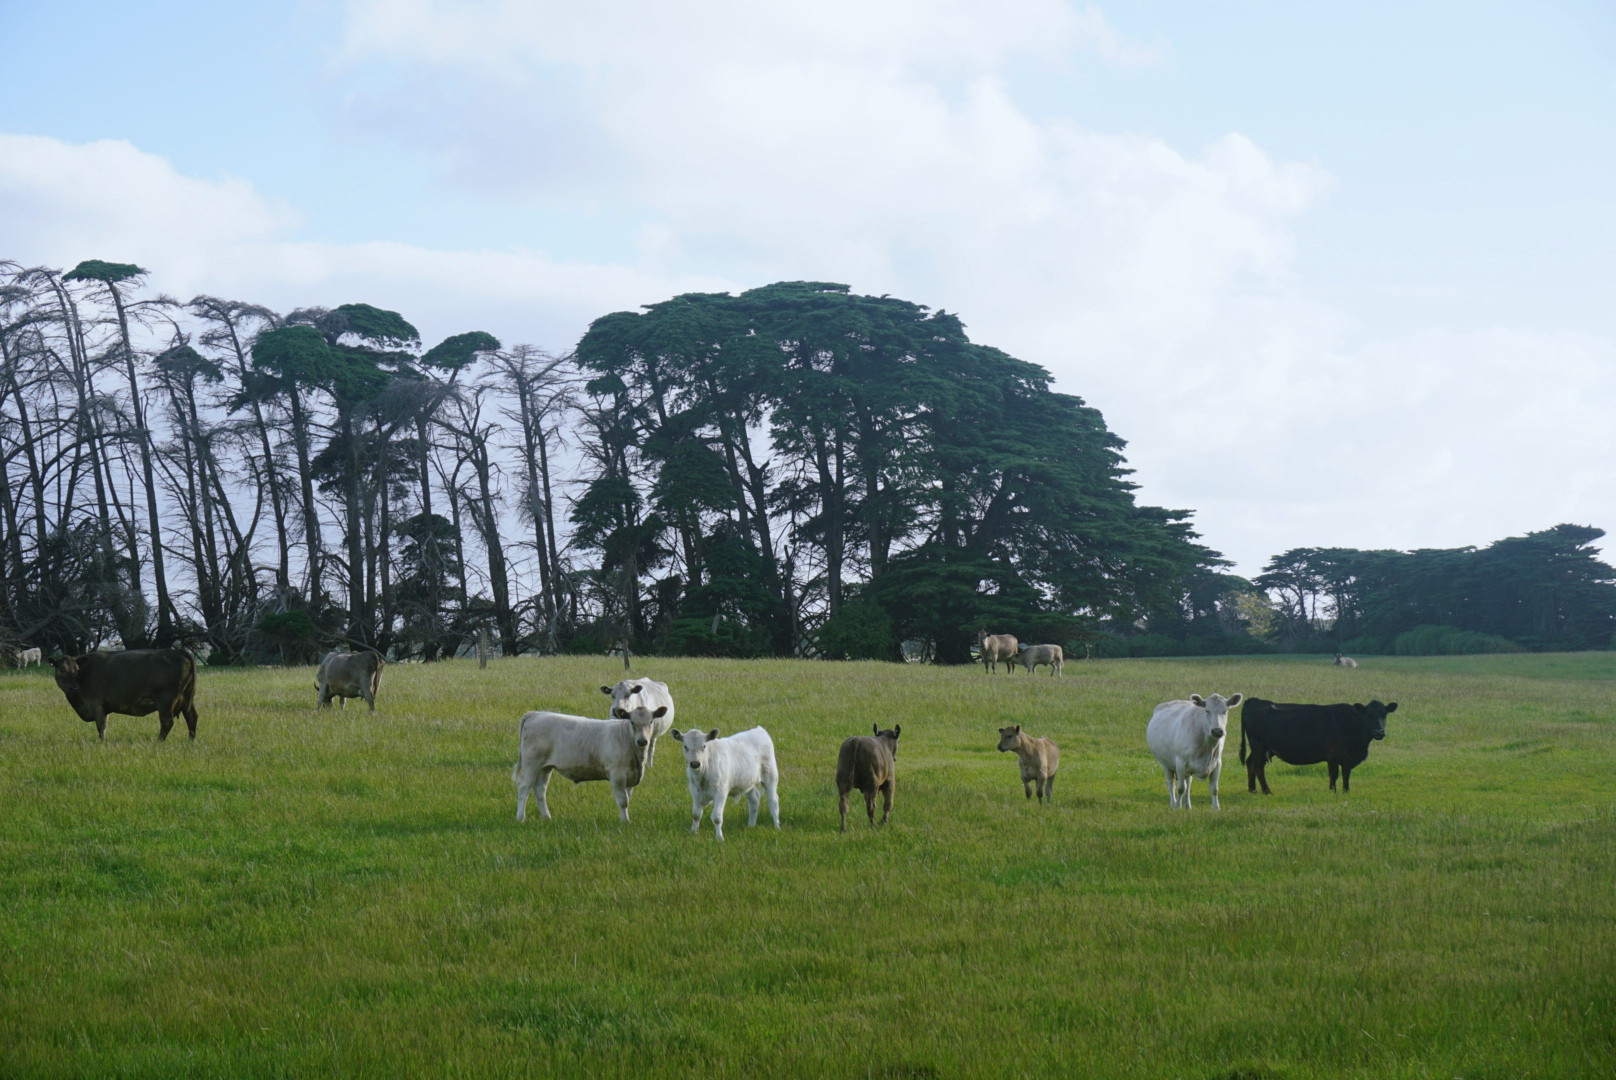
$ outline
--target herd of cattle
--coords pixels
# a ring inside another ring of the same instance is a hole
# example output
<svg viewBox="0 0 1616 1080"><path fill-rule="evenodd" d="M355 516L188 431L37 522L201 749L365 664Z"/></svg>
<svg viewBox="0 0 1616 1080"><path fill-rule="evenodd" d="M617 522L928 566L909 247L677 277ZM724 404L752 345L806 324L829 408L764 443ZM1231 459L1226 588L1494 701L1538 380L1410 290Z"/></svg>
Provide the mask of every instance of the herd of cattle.
<svg viewBox="0 0 1616 1080"><path fill-rule="evenodd" d="M692 832L697 832L708 806L717 838L723 840L724 807L730 798L746 797L751 826L765 798L775 827L779 828L779 771L772 738L762 726L722 737L717 729L681 731L673 726L676 706L665 683L639 678L600 688L611 700L605 720L540 710L526 713L519 722L518 759L511 773L517 796L516 821L525 821L528 796L535 796L541 818L552 817L545 797L552 772L575 782L608 780L623 821L628 821L630 797L654 762L657 741L667 734L681 745L692 804ZM1367 758L1371 742L1385 737L1386 718L1398 704L1292 704L1245 697L1237 692L1157 704L1146 729L1146 744L1163 769L1171 808L1189 808L1192 779L1205 780L1216 809L1229 711L1243 707L1239 761L1247 768L1248 791L1271 794L1265 771L1271 757L1293 765L1327 763L1331 790L1350 791L1350 772ZM55 680L80 719L94 724L104 742L107 714L160 715L159 741L167 737L177 716L184 716L192 740L197 734L196 663L187 652L153 648L55 659ZM852 790L862 793L871 825L875 824L875 795L882 794L882 825L890 819L900 724L886 731L875 725L872 735L849 737L841 745L835 770L843 832ZM374 711L384 661L373 652L328 653L316 671L317 706L359 697ZM998 751L1017 753L1026 798L1050 802L1060 750L1051 739L1029 736L1017 725L999 729ZM1059 646L1019 646L1013 637L981 635L984 667L1013 655L1031 671L1044 662L1058 675L1062 660Z"/></svg>

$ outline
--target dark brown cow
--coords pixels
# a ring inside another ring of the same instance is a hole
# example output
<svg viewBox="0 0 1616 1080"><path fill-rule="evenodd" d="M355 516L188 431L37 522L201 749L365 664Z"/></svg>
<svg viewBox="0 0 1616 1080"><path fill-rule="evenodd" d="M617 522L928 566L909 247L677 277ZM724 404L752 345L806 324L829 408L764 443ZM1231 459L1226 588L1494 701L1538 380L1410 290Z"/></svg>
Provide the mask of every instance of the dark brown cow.
<svg viewBox="0 0 1616 1080"><path fill-rule="evenodd" d="M141 717L158 711L160 720L159 740L166 739L178 714L185 716L191 739L195 740L198 717L194 702L196 679L196 663L188 653L175 649L147 649L66 657L54 660L55 680L76 712L85 722L94 722L100 739L104 742L107 714L112 713Z"/></svg>
<svg viewBox="0 0 1616 1080"><path fill-rule="evenodd" d="M838 759L836 777L839 796L841 831L845 832L850 790L857 787L865 797L870 824L875 825L875 794L878 789L883 795L882 825L887 824L893 800L895 781L895 756L901 725L886 731L880 730L878 725L872 725L874 735L849 737L841 746Z"/></svg>

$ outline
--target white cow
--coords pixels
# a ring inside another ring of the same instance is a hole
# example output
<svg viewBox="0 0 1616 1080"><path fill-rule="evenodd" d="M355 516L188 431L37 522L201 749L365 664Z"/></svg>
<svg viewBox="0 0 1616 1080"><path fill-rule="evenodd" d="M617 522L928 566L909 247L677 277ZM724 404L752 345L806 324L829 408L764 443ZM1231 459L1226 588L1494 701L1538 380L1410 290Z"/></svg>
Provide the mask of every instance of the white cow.
<svg viewBox="0 0 1616 1080"><path fill-rule="evenodd" d="M1007 667L1019 663L1025 667L1030 675L1034 673L1039 665L1049 665L1052 676L1061 676L1064 659L1064 651L1060 645L1046 644L1044 645L1021 645L1019 652L1007 659Z"/></svg>
<svg viewBox="0 0 1616 1080"><path fill-rule="evenodd" d="M18 668L24 668L30 665L42 665L42 651L38 646L18 651Z"/></svg>
<svg viewBox="0 0 1616 1080"><path fill-rule="evenodd" d="M704 809L710 803L716 838L722 842L724 813L727 798L745 794L748 802L748 826L756 826L761 795L766 796L774 826L779 829L778 769L772 739L763 727L753 728L721 739L716 728L706 733L671 731L671 736L682 743L692 804L692 833L698 832Z"/></svg>
<svg viewBox="0 0 1616 1080"><path fill-rule="evenodd" d="M1343 656L1339 651L1335 655L1334 665L1349 668L1356 668L1360 665L1352 658Z"/></svg>
<svg viewBox="0 0 1616 1080"><path fill-rule="evenodd" d="M349 698L360 698L366 700L371 712L375 712L375 699L385 662L379 654L370 651L354 652L341 652L331 651L323 658L316 672L317 708L329 707L333 698L339 698L343 708Z"/></svg>
<svg viewBox="0 0 1616 1080"><path fill-rule="evenodd" d="M644 766L648 770L653 764L657 740L670 729L675 717L675 709L673 700L666 684L650 679L623 680L611 687L601 686L601 691L611 697L609 718L623 719L627 711L641 705L653 711L658 718L655 723ZM666 708L665 714L654 712L660 708Z"/></svg>
<svg viewBox="0 0 1616 1080"><path fill-rule="evenodd" d="M1193 694L1189 701L1171 701L1157 705L1147 727L1147 745L1164 769L1171 808L1190 808L1190 786L1192 778L1199 777L1208 780L1213 808L1219 809L1218 786L1229 709L1239 706L1244 695L1237 693L1227 700L1215 693L1205 700Z"/></svg>
<svg viewBox="0 0 1616 1080"><path fill-rule="evenodd" d="M545 798L552 771L576 783L608 779L624 822L630 821L628 810L632 789L640 783L654 723L664 712L635 705L620 719L603 720L542 711L527 712L520 722L518 760L511 774L517 789L517 822L524 822L529 791L535 793L542 819L552 818Z"/></svg>

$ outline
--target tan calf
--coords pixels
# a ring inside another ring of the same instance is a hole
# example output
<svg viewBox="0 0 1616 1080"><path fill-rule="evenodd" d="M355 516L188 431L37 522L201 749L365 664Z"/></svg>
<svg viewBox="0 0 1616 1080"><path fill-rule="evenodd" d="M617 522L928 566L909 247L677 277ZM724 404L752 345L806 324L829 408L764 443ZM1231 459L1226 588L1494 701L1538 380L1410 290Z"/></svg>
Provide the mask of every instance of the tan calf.
<svg viewBox="0 0 1616 1080"><path fill-rule="evenodd" d="M1059 765L1059 749L1053 741L1045 737L1033 737L1022 733L1020 725L999 729L998 751L1015 751L1018 755L1022 779L1027 799L1033 798L1035 786L1040 803L1052 800L1053 781Z"/></svg>

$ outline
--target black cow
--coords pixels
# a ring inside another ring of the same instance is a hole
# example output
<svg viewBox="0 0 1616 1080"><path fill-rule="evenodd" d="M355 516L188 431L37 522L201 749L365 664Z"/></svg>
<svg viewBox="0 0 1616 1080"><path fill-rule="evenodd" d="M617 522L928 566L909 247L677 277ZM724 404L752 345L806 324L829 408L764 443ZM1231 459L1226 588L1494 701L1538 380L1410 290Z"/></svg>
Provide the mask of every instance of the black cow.
<svg viewBox="0 0 1616 1080"><path fill-rule="evenodd" d="M107 713L142 716L158 711L160 719L159 741L167 738L177 714L185 717L191 739L195 740L198 717L194 702L196 679L196 663L188 653L175 649L149 649L66 657L55 660L55 681L82 720L95 723L99 738L104 741Z"/></svg>
<svg viewBox="0 0 1616 1080"><path fill-rule="evenodd" d="M1293 766L1328 762L1330 789L1334 792L1339 771L1343 792L1350 790L1350 771L1367 759L1370 741L1384 738L1386 715L1397 710L1397 703L1383 704L1376 699L1367 704L1287 704L1249 697L1243 706L1240 760L1248 769L1248 791L1255 792L1260 781L1263 794L1271 794L1265 775L1266 761L1273 756ZM1252 749L1248 761L1247 741Z"/></svg>

